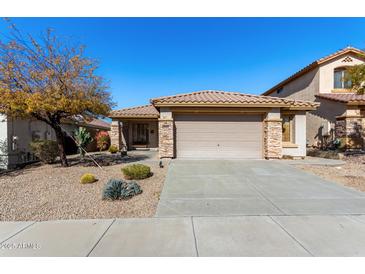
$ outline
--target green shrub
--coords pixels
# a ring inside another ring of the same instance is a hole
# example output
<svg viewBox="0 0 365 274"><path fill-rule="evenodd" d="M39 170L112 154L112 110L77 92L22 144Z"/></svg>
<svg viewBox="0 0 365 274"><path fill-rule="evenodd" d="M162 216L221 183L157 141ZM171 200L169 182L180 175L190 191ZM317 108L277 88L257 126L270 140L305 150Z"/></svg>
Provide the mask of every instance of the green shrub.
<svg viewBox="0 0 365 274"><path fill-rule="evenodd" d="M97 181L96 177L93 174L87 173L83 175L82 176L80 180L80 183L83 184L88 184L93 183Z"/></svg>
<svg viewBox="0 0 365 274"><path fill-rule="evenodd" d="M38 140L30 143L30 147L32 151L39 160L45 163L49 164L54 163L59 153L59 150L58 145L56 141L48 140Z"/></svg>
<svg viewBox="0 0 365 274"><path fill-rule="evenodd" d="M127 166L121 169L126 179L138 180L147 178L151 176L152 175L151 172L150 167L142 164L135 164Z"/></svg>
<svg viewBox="0 0 365 274"><path fill-rule="evenodd" d="M135 182L127 182L122 185L120 197L122 199L127 199L132 198L132 197L141 193L142 193L142 190L139 185Z"/></svg>
<svg viewBox="0 0 365 274"><path fill-rule="evenodd" d="M118 149L116 145L111 145L109 148L109 152L113 154L117 153L118 151Z"/></svg>
<svg viewBox="0 0 365 274"><path fill-rule="evenodd" d="M102 199L115 200L119 198L120 198L122 186L125 182L121 180L115 179L110 179L105 186L102 193Z"/></svg>

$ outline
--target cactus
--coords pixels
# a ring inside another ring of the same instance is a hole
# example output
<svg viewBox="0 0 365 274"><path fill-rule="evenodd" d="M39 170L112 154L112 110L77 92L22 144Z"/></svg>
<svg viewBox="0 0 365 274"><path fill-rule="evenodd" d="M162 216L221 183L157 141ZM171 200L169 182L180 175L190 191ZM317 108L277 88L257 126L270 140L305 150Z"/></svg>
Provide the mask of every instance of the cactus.
<svg viewBox="0 0 365 274"><path fill-rule="evenodd" d="M97 181L96 177L93 174L87 173L85 174L81 177L80 182L82 184L86 184L93 183Z"/></svg>

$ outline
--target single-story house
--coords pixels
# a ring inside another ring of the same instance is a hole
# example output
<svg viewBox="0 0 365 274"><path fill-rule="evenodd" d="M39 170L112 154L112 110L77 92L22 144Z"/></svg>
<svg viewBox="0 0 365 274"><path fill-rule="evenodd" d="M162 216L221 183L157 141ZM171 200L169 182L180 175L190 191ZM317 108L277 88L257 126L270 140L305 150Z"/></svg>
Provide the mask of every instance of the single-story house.
<svg viewBox="0 0 365 274"><path fill-rule="evenodd" d="M230 159L243 159L280 158L284 155L303 158L306 154L306 112L317 108L319 104L314 102L230 92L208 90L151 99L148 105L140 106L112 111L109 116L112 120L111 131L111 143L115 145L121 150L128 150L141 148L150 149L158 149L160 158Z"/></svg>
<svg viewBox="0 0 365 274"><path fill-rule="evenodd" d="M33 119L18 119L10 118L4 115L0 115L0 168L13 168L17 166L26 164L37 160L36 158L30 149L29 145L31 141L38 140L56 140L54 130L47 124L45 122ZM73 154L77 153L77 146L71 137L76 130L80 127L85 127L94 139L87 149L89 151L96 151L96 145L95 136L98 131L110 131L110 123L104 121L99 119L94 119L87 121L80 117L76 117L73 119L63 120L61 125L65 133L65 144L66 154Z"/></svg>
<svg viewBox="0 0 365 274"><path fill-rule="evenodd" d="M347 149L352 150L365 149L365 96L357 94L352 90L352 83L346 80L347 69L352 66L365 64L365 51L352 47L347 47L329 55L316 60L277 84L266 91L262 95L289 99L310 101L320 103L320 106L315 110L307 112L307 145L317 147L325 147L337 138L341 141L341 145Z"/></svg>

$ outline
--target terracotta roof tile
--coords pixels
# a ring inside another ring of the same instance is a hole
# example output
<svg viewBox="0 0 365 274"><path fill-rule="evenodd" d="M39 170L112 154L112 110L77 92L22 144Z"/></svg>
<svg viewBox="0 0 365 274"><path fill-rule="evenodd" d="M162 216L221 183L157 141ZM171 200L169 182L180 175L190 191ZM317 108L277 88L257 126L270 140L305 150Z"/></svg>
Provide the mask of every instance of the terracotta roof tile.
<svg viewBox="0 0 365 274"><path fill-rule="evenodd" d="M112 111L109 116L110 117L123 118L121 117L128 118L134 118L132 117L140 118L144 118L142 117L149 118L157 118L159 117L159 113L157 109L152 105L143 105L145 106L140 106L128 108L117 110Z"/></svg>
<svg viewBox="0 0 365 274"><path fill-rule="evenodd" d="M322 94L316 95L317 98L320 98L334 101L346 103L360 103L364 104L365 102L365 95L361 95L353 93L344 93L346 94L338 93L327 93L329 94L324 93Z"/></svg>
<svg viewBox="0 0 365 274"><path fill-rule="evenodd" d="M151 99L151 103L157 106L170 105L193 104L202 104L206 105L213 104L225 104L230 105L234 104L241 105L263 105L267 104L270 105L272 104L280 106L301 107L308 107L312 108L318 106L318 104L313 102L296 100L284 98L266 96L262 96L249 94L245 94L237 92L233 92L215 91L208 90L204 91L200 91L191 93L174 95L175 96L168 96Z"/></svg>
<svg viewBox="0 0 365 274"><path fill-rule="evenodd" d="M103 128L109 130L110 130L111 126L111 124L105 121L98 119L94 119L89 122L87 122L88 125L94 127L99 128Z"/></svg>
<svg viewBox="0 0 365 274"><path fill-rule="evenodd" d="M286 79L282 81L262 94L263 95L268 95L279 88L288 83L307 72L315 68L321 64L339 56L349 53L353 53L364 56L365 55L365 51L352 47L348 47L344 48L324 57L321 58L311 63L298 71Z"/></svg>
<svg viewBox="0 0 365 274"><path fill-rule="evenodd" d="M78 115L71 118L62 119L62 123L70 124L74 124L79 126L88 127L106 130L110 130L111 124L107 122L100 119L92 118L85 119L85 118L79 115Z"/></svg>

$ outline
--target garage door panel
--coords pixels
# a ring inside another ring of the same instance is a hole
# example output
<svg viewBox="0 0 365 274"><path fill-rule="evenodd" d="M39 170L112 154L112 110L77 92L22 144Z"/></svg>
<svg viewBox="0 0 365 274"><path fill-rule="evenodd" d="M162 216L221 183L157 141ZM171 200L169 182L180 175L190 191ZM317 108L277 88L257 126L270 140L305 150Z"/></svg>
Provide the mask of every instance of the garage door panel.
<svg viewBox="0 0 365 274"><path fill-rule="evenodd" d="M256 136L248 134L248 135L244 137L244 140L241 139L239 134L232 133L234 134L226 136L220 136L223 138L217 139L217 137L212 134L207 134L207 136L201 135L202 134L198 134L193 137L192 134L188 133L189 134L181 134L179 138L181 138L181 142L183 143L195 141L193 142L200 142L197 140L203 140L204 142L208 141L212 141L216 144L222 144L223 142L232 141L241 142L245 142L252 141L257 142ZM241 134L244 135L244 134L245 133Z"/></svg>
<svg viewBox="0 0 365 274"><path fill-rule="evenodd" d="M204 155L205 156L197 156L197 154L193 151L185 151L181 154L180 158L187 158L206 159L243 159L242 157L242 153L239 151L223 151L218 153L220 154L217 154L217 152L208 150L210 151L203 151ZM257 159L257 153L248 151L244 153L246 154L244 159Z"/></svg>
<svg viewBox="0 0 365 274"><path fill-rule="evenodd" d="M204 125L200 126L197 125L198 128L190 129L186 128L186 130L183 128L179 127L180 133L186 134L189 133L203 134L206 133L214 133L217 137L221 136L219 134L224 137L230 134L235 134L240 133L244 134L245 133L256 133L257 129L250 128L244 129L246 128L233 128L237 125L233 125L228 128L218 126L217 124L215 128L208 129L203 126ZM217 132L217 126L221 132Z"/></svg>
<svg viewBox="0 0 365 274"><path fill-rule="evenodd" d="M196 122L203 121L204 123L209 122L214 123L224 121L224 122L245 121L260 121L262 120L261 116L257 115L223 115L225 114L219 115L199 115L189 114L187 115L179 115L175 116L175 121L188 122ZM211 119L213 118L214 120Z"/></svg>
<svg viewBox="0 0 365 274"><path fill-rule="evenodd" d="M177 157L182 158L262 158L262 117L259 115L179 115L175 117L176 137L176 147Z"/></svg>

